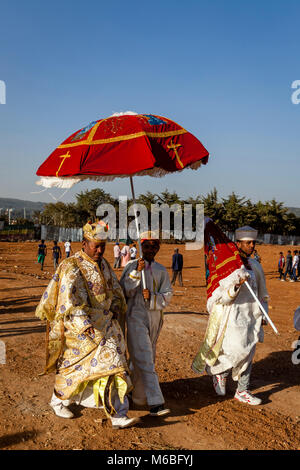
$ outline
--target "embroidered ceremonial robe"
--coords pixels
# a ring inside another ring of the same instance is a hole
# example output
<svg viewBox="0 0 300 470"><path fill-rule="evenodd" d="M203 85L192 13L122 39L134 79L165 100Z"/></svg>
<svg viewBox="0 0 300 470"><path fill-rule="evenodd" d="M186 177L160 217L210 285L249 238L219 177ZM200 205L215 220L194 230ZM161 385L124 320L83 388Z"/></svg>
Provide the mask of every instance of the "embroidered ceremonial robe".
<svg viewBox="0 0 300 470"><path fill-rule="evenodd" d="M36 310L36 315L41 319L46 319L48 324L47 339L47 356L45 373L56 370L55 385L54 389L57 397L66 400L83 391L87 385L92 385L103 401L111 394L113 388L118 390L121 401L131 385L126 360L126 349L123 334L116 315L124 316L126 311L126 303L123 292L114 273L106 260L102 259L100 266L88 257L84 252L80 251L73 256L64 260L60 265L44 293ZM86 331L89 327L93 327L95 333L93 338ZM104 409L110 411L107 399Z"/></svg>
<svg viewBox="0 0 300 470"><path fill-rule="evenodd" d="M151 406L163 404L164 400L160 387L158 377L155 370L155 365L156 345L163 323L163 311L169 303L172 297L173 292L168 273L165 267L155 261L150 264L145 260L145 271L146 287L150 292L150 303L145 303L142 293L141 272L137 272L137 265L138 261L135 260L128 263L124 270L120 280L120 283L127 299L127 311L126 315L127 331L127 341L132 371L133 390L132 395L133 401L137 404L142 405L147 404Z"/></svg>
<svg viewBox="0 0 300 470"><path fill-rule="evenodd" d="M215 375L226 371L232 368L232 378L237 381L253 359L257 342L263 342L264 336L262 325L262 321L263 315L257 303L252 296L246 285L242 284L242 285L236 293L233 288L229 291L223 291L222 297L218 302L214 304L209 320L204 340L197 355L196 364L197 371L202 372L206 369L209 374ZM267 292L264 274L260 263L253 259L248 258L248 262L251 269L247 269L250 277L248 282L265 309L268 313L268 306L267 301L269 297Z"/></svg>

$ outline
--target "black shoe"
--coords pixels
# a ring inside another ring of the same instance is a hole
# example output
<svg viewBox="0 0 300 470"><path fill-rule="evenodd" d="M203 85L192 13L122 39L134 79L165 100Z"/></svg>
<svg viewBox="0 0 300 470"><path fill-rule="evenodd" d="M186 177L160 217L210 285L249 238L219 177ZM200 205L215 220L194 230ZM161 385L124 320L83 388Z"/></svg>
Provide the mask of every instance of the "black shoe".
<svg viewBox="0 0 300 470"><path fill-rule="evenodd" d="M158 417L160 416L164 416L170 413L170 409L164 408L164 406L163 405L159 405L150 408L150 416Z"/></svg>

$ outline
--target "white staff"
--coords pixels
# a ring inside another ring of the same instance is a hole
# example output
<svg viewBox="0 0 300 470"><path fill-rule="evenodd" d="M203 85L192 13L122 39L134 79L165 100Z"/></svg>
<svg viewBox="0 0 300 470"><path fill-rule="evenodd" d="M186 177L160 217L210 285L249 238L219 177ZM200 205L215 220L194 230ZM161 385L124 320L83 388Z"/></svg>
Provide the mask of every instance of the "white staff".
<svg viewBox="0 0 300 470"><path fill-rule="evenodd" d="M142 256L142 251L139 226L138 219L138 217L136 208L136 204L135 193L133 183L133 178L134 177L130 176L130 182L132 194L133 201L134 205L133 206L135 217L136 228L137 232L138 240L139 252L141 258ZM145 273L143 269L141 272L143 289L146 289L146 284Z"/></svg>
<svg viewBox="0 0 300 470"><path fill-rule="evenodd" d="M258 231L249 226L245 226L240 228L235 231L236 244L242 256L249 257L253 253L258 233ZM259 300L247 281L245 281L245 285L246 285L249 291L259 306L264 316L273 329L276 334L279 334L278 331L268 315L265 309Z"/></svg>
<svg viewBox="0 0 300 470"><path fill-rule="evenodd" d="M249 281L245 281L245 284L254 298L258 304L264 315L266 319L273 329L276 334L279 334L277 329L275 326L267 313L259 300L250 286L248 282Z"/></svg>

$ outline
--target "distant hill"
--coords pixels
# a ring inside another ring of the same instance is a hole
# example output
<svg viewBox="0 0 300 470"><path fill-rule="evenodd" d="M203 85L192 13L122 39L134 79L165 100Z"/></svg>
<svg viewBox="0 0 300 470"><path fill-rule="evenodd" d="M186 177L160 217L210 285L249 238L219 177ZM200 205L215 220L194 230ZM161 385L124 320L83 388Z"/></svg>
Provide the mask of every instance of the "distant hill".
<svg viewBox="0 0 300 470"><path fill-rule="evenodd" d="M0 212L2 216L5 213L6 209L13 209L12 214L11 214L13 218L17 216L18 217L24 217L24 208L25 212L26 218L31 217L34 211L42 211L45 205L45 203L9 198L0 198Z"/></svg>
<svg viewBox="0 0 300 470"><path fill-rule="evenodd" d="M289 212L290 213L294 213L296 217L300 217L300 208L289 207L287 208Z"/></svg>

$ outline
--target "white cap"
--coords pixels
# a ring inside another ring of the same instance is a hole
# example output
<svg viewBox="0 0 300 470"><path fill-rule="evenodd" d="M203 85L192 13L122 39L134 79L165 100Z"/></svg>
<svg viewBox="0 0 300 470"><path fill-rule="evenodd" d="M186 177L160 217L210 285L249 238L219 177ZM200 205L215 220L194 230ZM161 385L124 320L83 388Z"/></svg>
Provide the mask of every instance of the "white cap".
<svg viewBox="0 0 300 470"><path fill-rule="evenodd" d="M235 240L238 241L254 241L257 239L258 231L249 226L246 226L236 229L235 234Z"/></svg>
<svg viewBox="0 0 300 470"><path fill-rule="evenodd" d="M140 238L142 242L146 240L159 240L159 233L156 231L145 231L140 234Z"/></svg>

